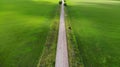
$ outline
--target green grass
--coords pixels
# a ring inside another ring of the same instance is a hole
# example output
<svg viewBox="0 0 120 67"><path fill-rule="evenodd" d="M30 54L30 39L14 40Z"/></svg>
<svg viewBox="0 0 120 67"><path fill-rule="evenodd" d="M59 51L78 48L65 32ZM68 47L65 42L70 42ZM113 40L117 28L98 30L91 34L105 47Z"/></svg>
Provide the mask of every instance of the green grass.
<svg viewBox="0 0 120 67"><path fill-rule="evenodd" d="M38 67L55 67L55 61L56 57L55 59L56 55L56 50L58 35L59 22L60 12L60 6L58 5L57 9L53 12L55 12L54 15L55 15L53 19L53 24L52 22L51 28L49 32L49 34L47 38L43 52L43 53L40 60L39 61Z"/></svg>
<svg viewBox="0 0 120 67"><path fill-rule="evenodd" d="M0 0L0 67L36 67L40 58L44 45L46 41L46 38L50 29L50 25L52 24L52 20L54 15L54 11L56 10L56 5L58 4L54 3L58 0L53 1L55 0Z"/></svg>
<svg viewBox="0 0 120 67"><path fill-rule="evenodd" d="M76 39L74 33L72 29L70 29L72 25L71 25L70 21L71 19L69 17L67 8L65 8L65 13L66 17L65 15L66 20L65 18L66 26L67 40L68 47L68 51L69 63L69 67L84 67L83 60L82 62L82 57L80 53L79 48L77 44Z"/></svg>
<svg viewBox="0 0 120 67"><path fill-rule="evenodd" d="M70 2L69 6L67 8L69 13L68 14L68 15L71 20L71 24L79 47L79 50L82 56L84 65L86 67L120 67L120 33L120 7L119 9L120 5L119 3L109 3L102 1L104 2L81 2L77 0L73 1L73 0L68 1Z"/></svg>

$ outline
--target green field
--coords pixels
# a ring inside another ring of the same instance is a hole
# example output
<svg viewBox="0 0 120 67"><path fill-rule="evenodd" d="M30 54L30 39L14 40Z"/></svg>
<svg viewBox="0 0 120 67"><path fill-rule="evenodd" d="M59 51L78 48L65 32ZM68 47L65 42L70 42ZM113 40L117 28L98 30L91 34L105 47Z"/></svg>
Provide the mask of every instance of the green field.
<svg viewBox="0 0 120 67"><path fill-rule="evenodd" d="M59 16L60 10L57 4L59 0L0 0L0 67L37 67L38 64L41 64L41 67L54 67L55 61L55 53L57 41L58 28ZM68 5L65 10L66 10L66 27L68 40L69 59L70 67L84 67L82 66L89 67L120 67L120 0L66 0ZM70 27L71 25L71 29L67 29ZM41 63L40 61L41 58Z"/></svg>
<svg viewBox="0 0 120 67"><path fill-rule="evenodd" d="M69 16L72 27L74 33L79 47L79 50L82 56L83 62L85 67L120 67L120 3L119 1L101 0L69 0L67 9L68 13L68 18Z"/></svg>
<svg viewBox="0 0 120 67"><path fill-rule="evenodd" d="M46 41L47 36L51 26L54 15L54 11L56 11L57 0L0 0L0 67L36 67L40 58L44 45Z"/></svg>

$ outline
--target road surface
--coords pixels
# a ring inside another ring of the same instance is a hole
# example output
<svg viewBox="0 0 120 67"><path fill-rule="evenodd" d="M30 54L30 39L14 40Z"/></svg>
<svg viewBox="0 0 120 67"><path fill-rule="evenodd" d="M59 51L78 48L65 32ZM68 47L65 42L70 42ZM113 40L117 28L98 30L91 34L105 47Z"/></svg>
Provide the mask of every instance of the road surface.
<svg viewBox="0 0 120 67"><path fill-rule="evenodd" d="M65 30L65 22L64 22L64 6L62 2L62 5L61 5L61 15L60 15L59 34L58 35L57 51L56 51L56 63L55 63L55 67L69 67L69 63L68 63L68 51L67 50L66 30ZM63 1L62 1L63 2Z"/></svg>

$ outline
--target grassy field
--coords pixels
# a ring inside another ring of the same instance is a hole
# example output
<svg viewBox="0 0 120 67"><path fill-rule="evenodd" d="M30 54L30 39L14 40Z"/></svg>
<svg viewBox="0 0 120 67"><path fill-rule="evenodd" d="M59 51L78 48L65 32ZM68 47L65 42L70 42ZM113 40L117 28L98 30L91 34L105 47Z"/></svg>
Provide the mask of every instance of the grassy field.
<svg viewBox="0 0 120 67"><path fill-rule="evenodd" d="M50 29L50 25L52 24L52 20L54 16L54 11L56 11L56 5L57 0L0 0L0 67L36 67L40 58L44 45L46 41L47 36Z"/></svg>
<svg viewBox="0 0 120 67"><path fill-rule="evenodd" d="M51 30L50 28L49 34L46 40L45 46L43 52L43 53L40 60L39 61L38 67L54 67L55 66L56 52L57 41L58 37L59 23L60 13L60 9L59 4L58 6L55 12L54 11L55 16L54 16L52 25L51 26Z"/></svg>
<svg viewBox="0 0 120 67"><path fill-rule="evenodd" d="M118 0L116 1L111 0L113 1L107 0L92 0L94 1L88 0L69 0L68 3L69 3L67 8L68 14L68 18L69 16L70 20L74 34L76 38L79 48L79 50L82 56L83 62L85 67L120 67L120 33L120 2Z"/></svg>
<svg viewBox="0 0 120 67"><path fill-rule="evenodd" d="M67 8L65 8L65 13L66 17L65 15L66 28L67 38L68 49L68 53L69 61L68 59L69 63L69 67L84 67L84 65L82 59L81 52L80 54L79 48L77 44L75 36L73 30L71 29L71 25L72 26L70 22L71 22L71 20L68 14L69 14Z"/></svg>

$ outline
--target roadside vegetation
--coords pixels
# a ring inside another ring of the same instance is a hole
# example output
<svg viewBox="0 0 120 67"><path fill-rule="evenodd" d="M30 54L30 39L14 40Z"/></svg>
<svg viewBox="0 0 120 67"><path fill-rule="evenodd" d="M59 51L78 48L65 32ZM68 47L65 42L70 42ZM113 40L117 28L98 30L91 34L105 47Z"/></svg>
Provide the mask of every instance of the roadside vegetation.
<svg viewBox="0 0 120 67"><path fill-rule="evenodd" d="M105 0L101 0L101 2L99 2L97 0L93 0L98 2L82 2L84 0L69 0L69 6L67 8L68 12L68 16L70 19L70 21L71 27L75 36L75 39L79 48L80 55L82 55L83 62L85 67L120 67L120 48L120 18L120 3L114 0L114 2L110 2L110 0L105 2ZM87 1L89 0L85 0Z"/></svg>
<svg viewBox="0 0 120 67"><path fill-rule="evenodd" d="M56 9L57 4L57 0L0 0L0 67L36 67L40 58L41 55L43 51L44 46L45 48L45 43L48 36L49 36L49 32L51 28L51 25L55 22L52 22L54 17L54 12Z"/></svg>
<svg viewBox="0 0 120 67"><path fill-rule="evenodd" d="M81 54L79 50L79 48L76 41L75 35L71 26L71 25L70 21L71 23L70 18L68 14L69 14L69 13L67 9L67 7L65 7L65 15L66 29L67 36L68 50L69 63L69 67L84 67L84 66Z"/></svg>
<svg viewBox="0 0 120 67"><path fill-rule="evenodd" d="M57 38L58 40L58 35L59 21L60 12L60 8L59 4L56 8L56 10L54 12L54 17L52 22L53 22L51 25L51 27L48 35L46 41L42 56L41 56L38 64L37 67L54 67L55 66L56 54L57 40L58 42Z"/></svg>

